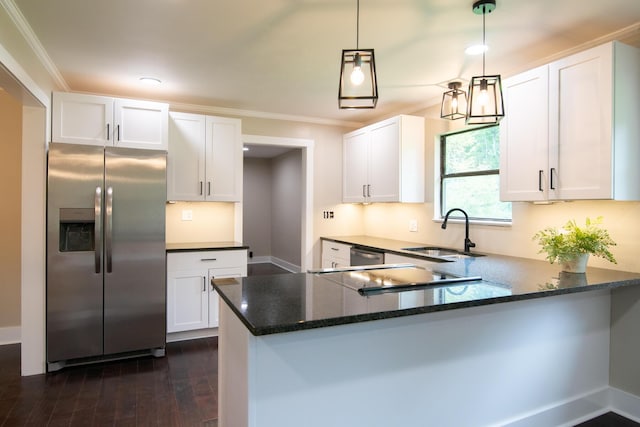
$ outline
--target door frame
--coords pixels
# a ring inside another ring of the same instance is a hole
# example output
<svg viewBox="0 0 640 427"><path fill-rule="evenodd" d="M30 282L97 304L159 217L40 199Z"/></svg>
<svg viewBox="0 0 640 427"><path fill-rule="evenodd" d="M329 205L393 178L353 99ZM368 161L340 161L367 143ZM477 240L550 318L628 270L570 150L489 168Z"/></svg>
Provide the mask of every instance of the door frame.
<svg viewBox="0 0 640 427"><path fill-rule="evenodd" d="M304 180L302 190L303 188L301 214L301 240L300 244L301 256L301 263L300 268L303 272L312 267L313 259L313 168L314 162L313 158L314 144L314 140L306 139L242 134L242 138L243 144L285 147L302 150L302 175ZM242 241L243 212L242 207L243 203L237 203L235 211L235 228L234 233L236 240Z"/></svg>
<svg viewBox="0 0 640 427"><path fill-rule="evenodd" d="M21 204L21 322L20 326L21 358L21 376L45 373L45 276L46 160L46 150L50 127L50 95L38 85L14 57L0 44L0 85L11 95L23 103L22 125Z"/></svg>

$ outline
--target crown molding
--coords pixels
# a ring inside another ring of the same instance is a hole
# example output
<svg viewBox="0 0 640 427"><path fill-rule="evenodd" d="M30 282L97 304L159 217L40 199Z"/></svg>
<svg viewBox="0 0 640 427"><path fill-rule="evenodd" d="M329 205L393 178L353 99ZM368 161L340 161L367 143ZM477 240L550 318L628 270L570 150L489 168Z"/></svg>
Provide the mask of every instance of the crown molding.
<svg viewBox="0 0 640 427"><path fill-rule="evenodd" d="M22 35L36 56L47 71L59 87L67 91L71 90L67 83L52 60L47 53L22 13L16 5L13 0L0 0L0 4L5 10L14 24Z"/></svg>
<svg viewBox="0 0 640 427"><path fill-rule="evenodd" d="M352 128L357 128L363 126L362 122L345 121L341 120L320 118L315 117L266 112L251 110L246 110L222 107L197 105L193 104L173 103L169 101L171 111L176 111L209 114L218 114L242 117L248 117L287 121L300 122L314 124L345 127Z"/></svg>

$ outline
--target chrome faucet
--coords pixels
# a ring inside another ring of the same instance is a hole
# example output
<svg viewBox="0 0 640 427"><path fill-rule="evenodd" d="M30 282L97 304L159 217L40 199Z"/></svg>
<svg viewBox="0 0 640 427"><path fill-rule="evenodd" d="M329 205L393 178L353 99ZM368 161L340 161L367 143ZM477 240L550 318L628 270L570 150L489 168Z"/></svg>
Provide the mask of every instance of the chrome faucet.
<svg viewBox="0 0 640 427"><path fill-rule="evenodd" d="M449 216L453 211L459 211L464 215L465 219L465 233L464 248L464 252L470 252L470 248L477 246L470 240L469 235L469 218L466 212L459 208L452 208L445 214L444 221L441 226L442 229L446 229Z"/></svg>

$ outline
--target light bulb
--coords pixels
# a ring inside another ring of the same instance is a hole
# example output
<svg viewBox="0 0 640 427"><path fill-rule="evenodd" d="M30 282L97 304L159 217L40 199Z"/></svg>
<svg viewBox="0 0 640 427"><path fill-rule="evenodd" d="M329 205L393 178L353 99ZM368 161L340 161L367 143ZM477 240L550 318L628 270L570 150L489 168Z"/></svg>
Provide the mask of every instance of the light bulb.
<svg viewBox="0 0 640 427"><path fill-rule="evenodd" d="M359 66L354 66L354 68L352 72L350 77L351 81L354 85L359 85L363 83L364 79L364 74Z"/></svg>
<svg viewBox="0 0 640 427"><path fill-rule="evenodd" d="M482 89L480 92L479 97L479 102L481 106L486 107L488 104L488 93L486 89Z"/></svg>
<svg viewBox="0 0 640 427"><path fill-rule="evenodd" d="M457 113L458 111L458 98L456 94L455 93L452 97L451 105L451 109L453 113Z"/></svg>
<svg viewBox="0 0 640 427"><path fill-rule="evenodd" d="M488 83L486 79L482 79L480 82L480 92L478 101L482 107L487 107L489 102L488 89Z"/></svg>

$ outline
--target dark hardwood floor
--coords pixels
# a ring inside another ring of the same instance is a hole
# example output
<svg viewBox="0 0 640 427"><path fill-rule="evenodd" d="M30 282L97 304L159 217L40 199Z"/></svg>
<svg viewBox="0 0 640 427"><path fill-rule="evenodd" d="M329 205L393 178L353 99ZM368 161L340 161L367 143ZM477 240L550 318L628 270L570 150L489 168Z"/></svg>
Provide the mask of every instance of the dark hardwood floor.
<svg viewBox="0 0 640 427"><path fill-rule="evenodd" d="M283 274L290 273L289 271L282 268L274 264L270 263L256 263L254 264L248 264L247 268L247 272L248 276L265 275L279 274Z"/></svg>
<svg viewBox="0 0 640 427"><path fill-rule="evenodd" d="M167 356L163 358L150 357L69 368L54 373L25 377L20 376L20 344L0 346L0 427L25 426L217 426L217 337L167 344Z"/></svg>
<svg viewBox="0 0 640 427"><path fill-rule="evenodd" d="M636 427L640 426L640 423L630 420L622 416L612 412L607 413L593 419L579 424L574 427Z"/></svg>

